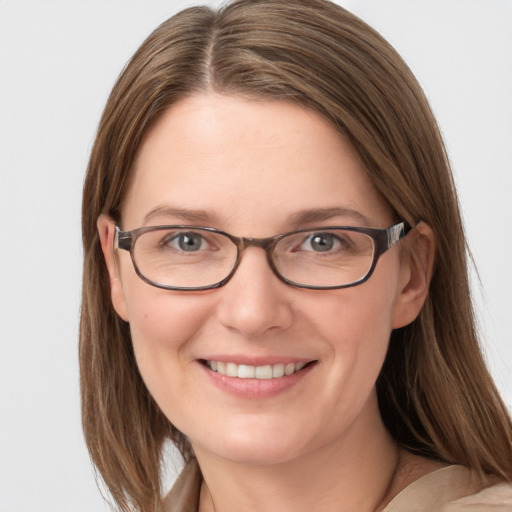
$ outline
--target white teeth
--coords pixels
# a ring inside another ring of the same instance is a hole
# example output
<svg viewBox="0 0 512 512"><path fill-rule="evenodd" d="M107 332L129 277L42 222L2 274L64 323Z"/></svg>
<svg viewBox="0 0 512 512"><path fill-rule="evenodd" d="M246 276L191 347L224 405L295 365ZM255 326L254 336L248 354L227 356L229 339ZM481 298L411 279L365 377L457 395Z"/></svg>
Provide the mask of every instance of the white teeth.
<svg viewBox="0 0 512 512"><path fill-rule="evenodd" d="M272 377L275 378L279 378L283 376L284 376L285 371L285 367L284 364L277 364L272 367Z"/></svg>
<svg viewBox="0 0 512 512"><path fill-rule="evenodd" d="M289 363L285 366L284 371L285 375L291 375L295 370L295 366L293 363Z"/></svg>
<svg viewBox="0 0 512 512"><path fill-rule="evenodd" d="M243 365L239 365L238 367L238 371L237 376L240 378L255 378L255 367L253 366Z"/></svg>
<svg viewBox="0 0 512 512"><path fill-rule="evenodd" d="M303 362L297 363L280 364L259 366L241 365L230 362L227 363L219 361L209 360L206 365L212 370L228 377L236 377L244 379L252 379L254 378L264 380L292 375L294 373L299 371L305 367L307 363Z"/></svg>
<svg viewBox="0 0 512 512"><path fill-rule="evenodd" d="M255 367L255 378L260 379L271 379L272 377L272 367L271 365L267 365L265 366L259 366Z"/></svg>
<svg viewBox="0 0 512 512"><path fill-rule="evenodd" d="M238 375L238 369L236 364L234 363L227 363L226 366L226 372L227 376L232 377L237 377Z"/></svg>

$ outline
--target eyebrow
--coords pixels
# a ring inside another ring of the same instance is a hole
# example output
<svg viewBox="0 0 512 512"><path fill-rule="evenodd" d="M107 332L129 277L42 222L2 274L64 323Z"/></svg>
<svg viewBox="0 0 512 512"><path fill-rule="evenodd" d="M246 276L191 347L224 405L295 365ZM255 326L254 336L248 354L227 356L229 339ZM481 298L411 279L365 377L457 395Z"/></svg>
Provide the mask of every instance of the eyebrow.
<svg viewBox="0 0 512 512"><path fill-rule="evenodd" d="M290 225L299 228L304 225L318 222L322 222L339 217L343 217L351 219L366 226L372 226L374 222L358 210L342 207L332 207L330 208L315 208L302 210L294 213L288 217L287 222ZM144 218L144 225L149 225L151 220L157 217L167 217L206 226L216 223L218 219L216 215L205 210L195 210L184 208L180 208L163 205L152 209Z"/></svg>
<svg viewBox="0 0 512 512"><path fill-rule="evenodd" d="M216 216L204 210L194 210L183 208L178 208L167 206L158 206L150 211L144 218L144 224L148 225L151 220L156 217L170 217L185 221L185 222L202 223L214 222Z"/></svg>
<svg viewBox="0 0 512 512"><path fill-rule="evenodd" d="M375 223L369 218L359 211L353 209L341 207L335 207L331 208L308 209L294 213L288 219L289 223L293 225L299 226L316 222L323 222L338 217L346 217L351 219L366 226L371 226Z"/></svg>

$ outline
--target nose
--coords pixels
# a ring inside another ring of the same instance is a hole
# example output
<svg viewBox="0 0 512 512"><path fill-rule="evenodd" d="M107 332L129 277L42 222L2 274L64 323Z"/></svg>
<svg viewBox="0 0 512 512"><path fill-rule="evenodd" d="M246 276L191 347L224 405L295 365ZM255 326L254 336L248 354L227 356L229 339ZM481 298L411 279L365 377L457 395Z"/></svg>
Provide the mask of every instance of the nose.
<svg viewBox="0 0 512 512"><path fill-rule="evenodd" d="M258 247L250 247L245 250L240 264L231 280L222 288L217 291L222 295L218 306L217 315L222 325L248 339L260 338L267 334L288 328L291 324L293 315L290 296L295 290L278 279L273 272L268 263L264 250Z"/></svg>

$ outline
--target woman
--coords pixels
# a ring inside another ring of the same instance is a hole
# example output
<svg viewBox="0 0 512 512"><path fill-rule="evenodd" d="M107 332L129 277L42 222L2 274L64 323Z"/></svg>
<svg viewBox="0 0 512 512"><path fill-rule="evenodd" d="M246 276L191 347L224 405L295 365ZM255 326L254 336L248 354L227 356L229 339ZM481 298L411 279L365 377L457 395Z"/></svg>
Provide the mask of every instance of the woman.
<svg viewBox="0 0 512 512"><path fill-rule="evenodd" d="M193 511L292 510L340 511L463 510L480 502L482 510L512 508L512 424L484 364L475 331L466 266L466 247L451 174L439 132L419 85L395 51L372 29L343 9L323 0L238 0L215 12L206 8L186 9L160 26L139 49L118 80L107 103L90 160L83 198L84 281L80 349L84 430L92 458L120 509ZM162 500L160 478L163 444L171 438L188 463L170 495Z"/></svg>

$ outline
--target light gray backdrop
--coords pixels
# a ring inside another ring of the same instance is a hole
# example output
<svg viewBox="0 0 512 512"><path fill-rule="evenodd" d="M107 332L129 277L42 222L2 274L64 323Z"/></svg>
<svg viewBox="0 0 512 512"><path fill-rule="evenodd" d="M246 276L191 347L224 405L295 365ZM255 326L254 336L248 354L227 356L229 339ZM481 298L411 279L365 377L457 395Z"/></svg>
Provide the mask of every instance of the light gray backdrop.
<svg viewBox="0 0 512 512"><path fill-rule="evenodd" d="M80 226L80 196L84 170L96 127L109 90L125 62L150 31L173 12L197 2L190 0L31 0L0 0L0 463L0 512L100 512L106 510L98 492L82 438L79 414L77 352L77 333L81 269ZM512 402L512 337L509 327L512 311L511 229L512 143L512 0L339 0L343 4L381 31L399 50L423 84L443 130L454 167L469 238L481 276L482 290L475 281L477 304L490 366L509 406Z"/></svg>

